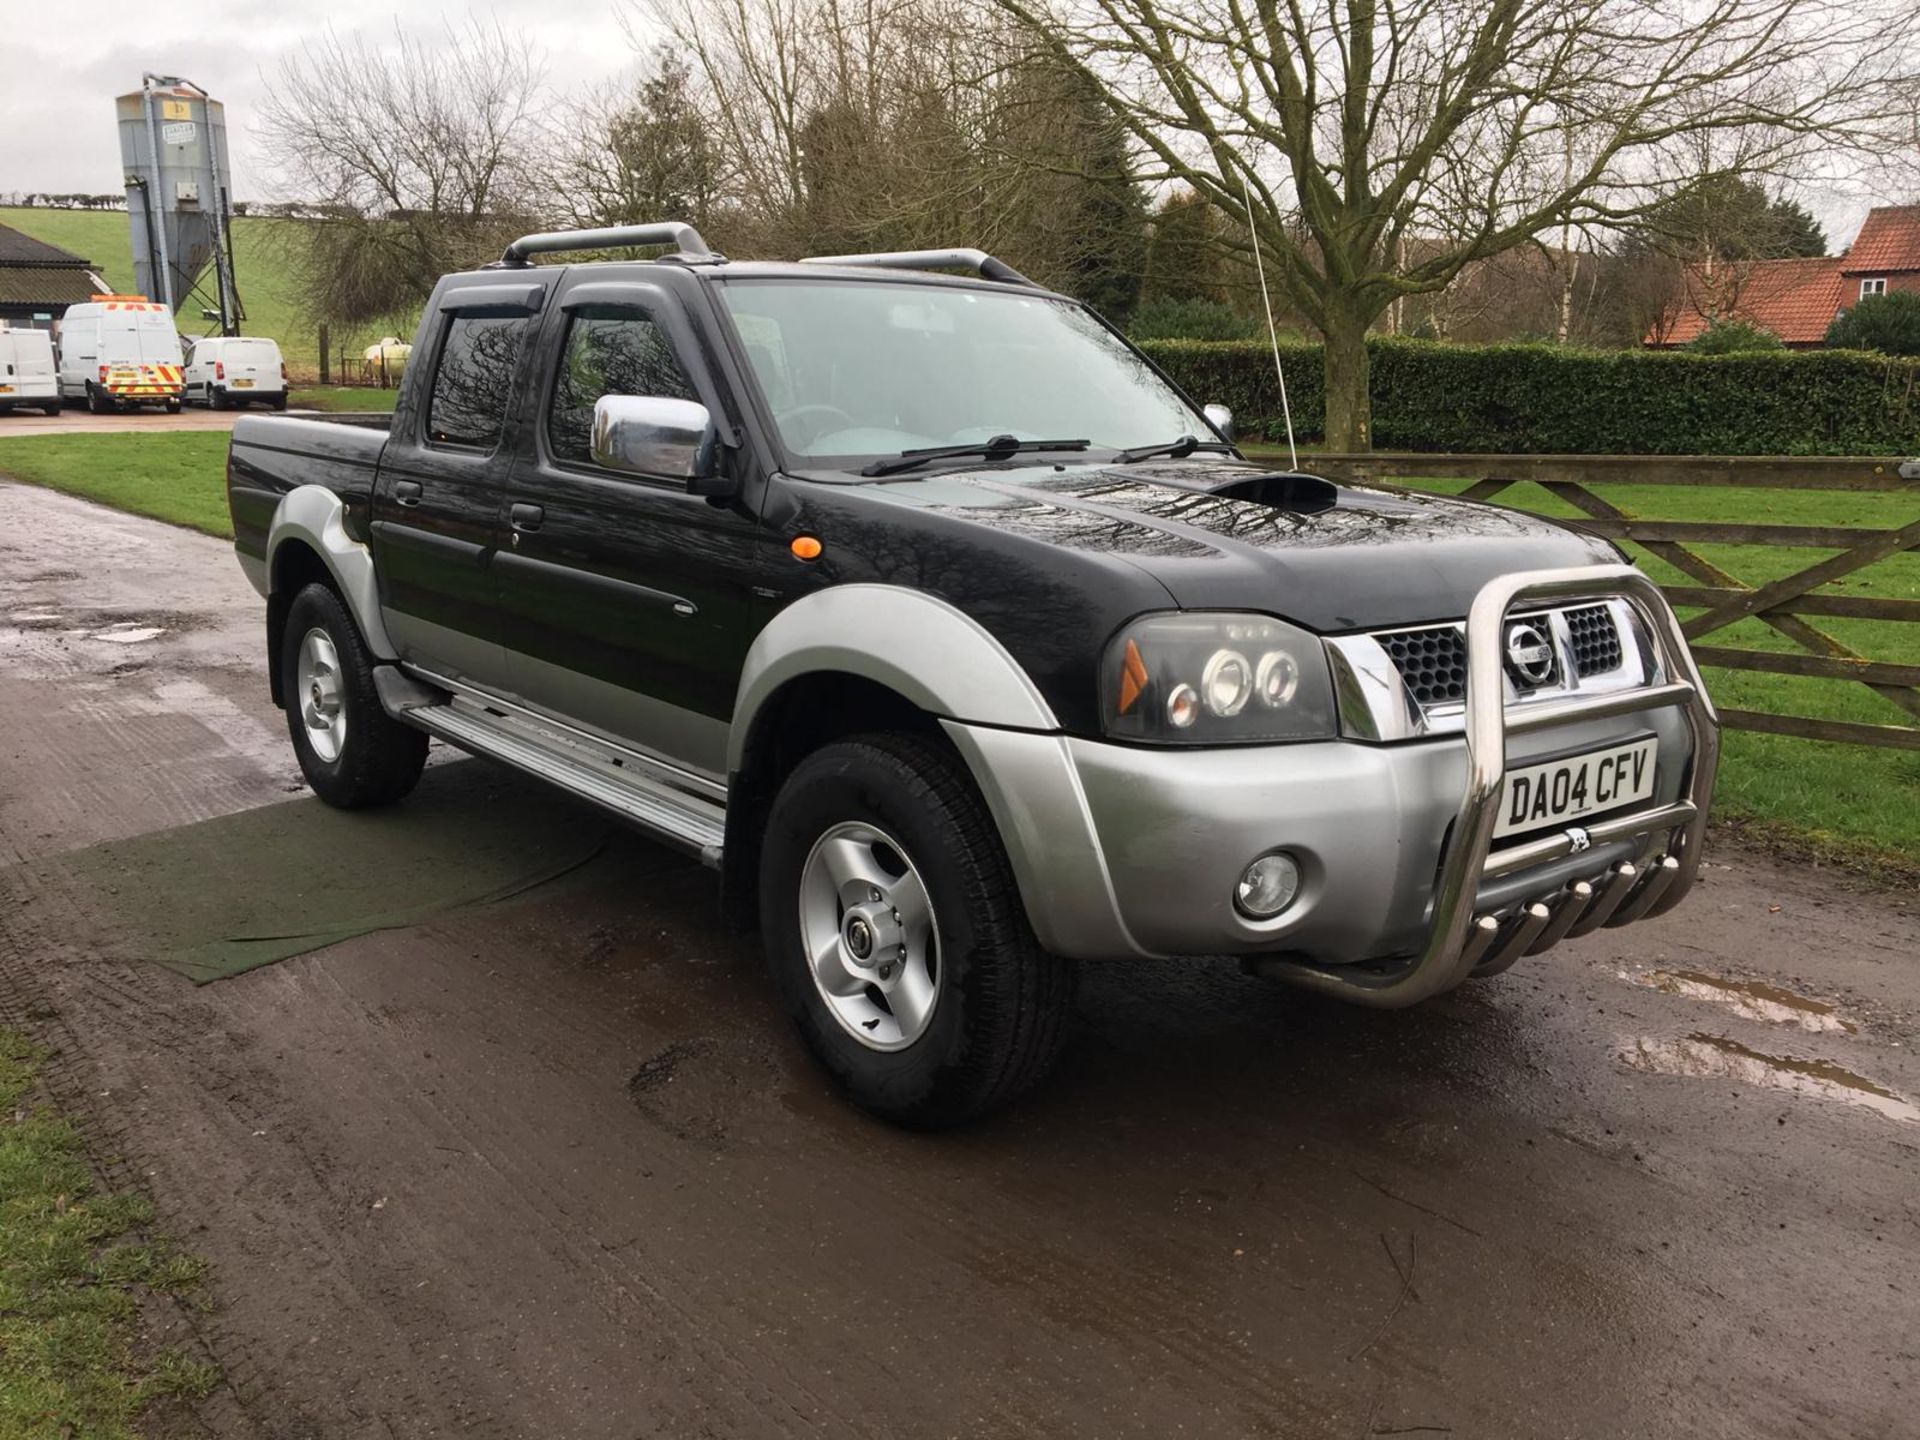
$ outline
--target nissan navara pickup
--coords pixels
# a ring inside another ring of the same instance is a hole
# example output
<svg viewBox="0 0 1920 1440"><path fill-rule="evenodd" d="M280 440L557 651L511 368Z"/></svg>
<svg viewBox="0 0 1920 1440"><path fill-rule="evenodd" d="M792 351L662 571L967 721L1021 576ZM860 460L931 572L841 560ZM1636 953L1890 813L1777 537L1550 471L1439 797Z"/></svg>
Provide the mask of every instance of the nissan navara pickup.
<svg viewBox="0 0 1920 1440"><path fill-rule="evenodd" d="M270 682L311 789L340 808L392 804L416 784L432 737L552 782L716 869L724 914L759 929L774 983L812 1053L852 1102L903 1124L951 1125L1003 1104L1042 1074L1060 1046L1077 966L1133 956L1221 959L1369 1006L1403 1007L1502 971L1564 939L1668 910L1693 882L1716 765L1718 722L1673 616L1656 589L1609 544L1547 519L1459 499L1274 472L1242 458L1223 409L1199 406L1095 313L974 250L731 264L684 224L525 237L491 267L443 278L431 297L392 417L242 417L233 430L227 479L239 561L265 600ZM532 256L622 246L665 246L655 260L534 265Z"/></svg>

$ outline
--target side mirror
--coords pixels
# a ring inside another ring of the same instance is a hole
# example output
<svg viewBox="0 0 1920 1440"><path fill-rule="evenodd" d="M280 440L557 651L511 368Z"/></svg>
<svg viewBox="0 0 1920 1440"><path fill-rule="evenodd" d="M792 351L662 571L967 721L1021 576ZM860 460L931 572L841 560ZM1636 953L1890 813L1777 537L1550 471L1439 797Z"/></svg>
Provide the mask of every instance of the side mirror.
<svg viewBox="0 0 1920 1440"><path fill-rule="evenodd" d="M718 477L720 444L718 430L707 408L698 402L658 396L603 395L595 403L590 449L594 463L615 471L686 481L689 492L700 494L717 493L714 483Z"/></svg>
<svg viewBox="0 0 1920 1440"><path fill-rule="evenodd" d="M1203 412L1205 417L1223 439L1231 444L1235 438L1232 410L1224 405L1215 403L1206 405Z"/></svg>

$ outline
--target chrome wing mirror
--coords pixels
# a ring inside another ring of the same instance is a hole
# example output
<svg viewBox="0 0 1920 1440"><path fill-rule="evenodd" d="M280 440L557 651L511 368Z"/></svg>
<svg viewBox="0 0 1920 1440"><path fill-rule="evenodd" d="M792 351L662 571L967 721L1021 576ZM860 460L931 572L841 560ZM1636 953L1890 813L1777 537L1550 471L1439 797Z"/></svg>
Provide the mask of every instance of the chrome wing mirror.
<svg viewBox="0 0 1920 1440"><path fill-rule="evenodd" d="M711 494L719 476L720 433L707 408L698 402L659 396L603 395L595 402L590 451L595 464L619 472L682 481L692 493Z"/></svg>

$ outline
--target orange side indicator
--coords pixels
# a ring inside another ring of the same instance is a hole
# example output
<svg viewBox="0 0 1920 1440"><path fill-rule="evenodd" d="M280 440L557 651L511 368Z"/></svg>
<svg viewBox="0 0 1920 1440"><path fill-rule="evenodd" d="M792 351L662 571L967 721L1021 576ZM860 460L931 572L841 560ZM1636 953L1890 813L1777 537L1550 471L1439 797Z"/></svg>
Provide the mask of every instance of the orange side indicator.
<svg viewBox="0 0 1920 1440"><path fill-rule="evenodd" d="M1118 713L1124 714L1128 712L1148 683L1149 676L1136 643L1129 638L1124 656L1119 696Z"/></svg>
<svg viewBox="0 0 1920 1440"><path fill-rule="evenodd" d="M794 538L790 543L791 554L804 561L811 561L818 558L823 552L822 542L815 537L808 535L801 535Z"/></svg>

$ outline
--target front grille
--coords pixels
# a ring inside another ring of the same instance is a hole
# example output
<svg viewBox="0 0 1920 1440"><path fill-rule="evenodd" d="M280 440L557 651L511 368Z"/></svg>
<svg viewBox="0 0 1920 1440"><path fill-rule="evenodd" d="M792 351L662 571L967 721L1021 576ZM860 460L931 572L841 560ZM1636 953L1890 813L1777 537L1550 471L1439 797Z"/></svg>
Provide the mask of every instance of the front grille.
<svg viewBox="0 0 1920 1440"><path fill-rule="evenodd" d="M1468 663L1464 635L1458 626L1438 626L1411 630L1377 633L1375 637L1397 668L1412 698L1423 708L1465 701ZM1619 670L1625 661L1621 637L1612 611L1607 605L1589 605L1563 611L1573 649L1575 679ZM1546 614L1536 613L1514 617L1516 621L1532 621L1544 634L1548 629Z"/></svg>
<svg viewBox="0 0 1920 1440"><path fill-rule="evenodd" d="M1581 676L1605 673L1619 668L1625 660L1614 614L1603 604L1566 610L1565 615L1574 652L1576 673Z"/></svg>
<svg viewBox="0 0 1920 1440"><path fill-rule="evenodd" d="M1378 634L1376 638L1396 665L1410 694L1422 708L1444 703L1465 701L1467 679L1467 657L1464 636L1453 626Z"/></svg>

